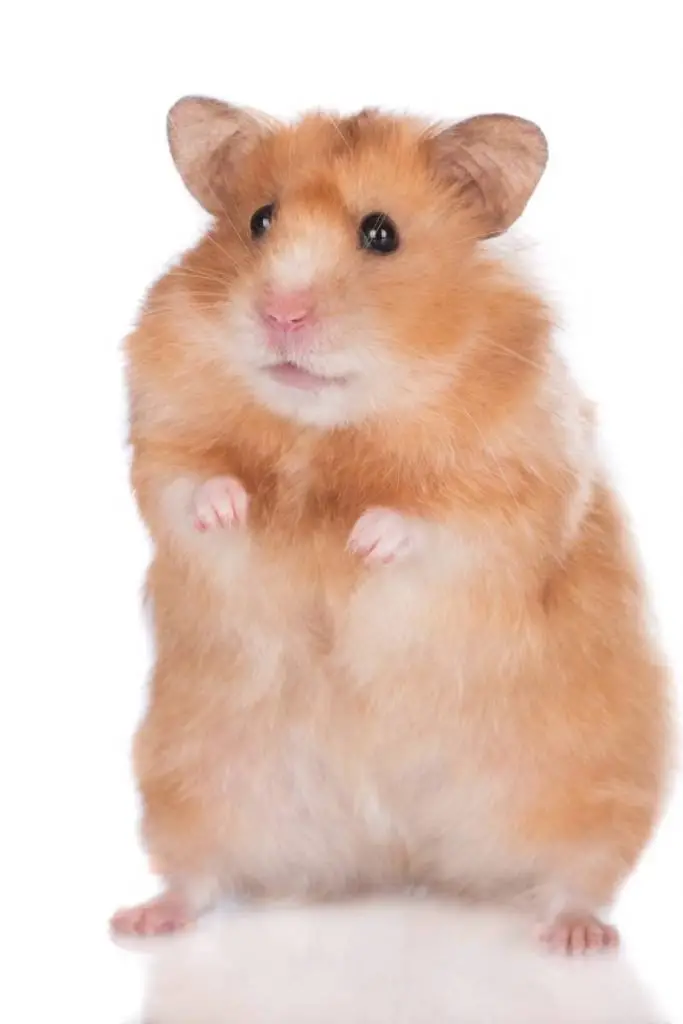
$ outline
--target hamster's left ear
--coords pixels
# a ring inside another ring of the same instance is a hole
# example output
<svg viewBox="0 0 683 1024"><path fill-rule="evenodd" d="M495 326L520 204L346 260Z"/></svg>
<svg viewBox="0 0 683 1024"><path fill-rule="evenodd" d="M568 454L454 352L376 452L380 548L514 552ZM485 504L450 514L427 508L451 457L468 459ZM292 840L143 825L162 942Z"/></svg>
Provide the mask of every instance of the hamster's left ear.
<svg viewBox="0 0 683 1024"><path fill-rule="evenodd" d="M474 117L440 131L425 140L439 173L454 186L457 196L470 207L483 239L501 234L519 218L544 172L548 156L547 142L540 128L528 120L504 114L493 114Z"/></svg>

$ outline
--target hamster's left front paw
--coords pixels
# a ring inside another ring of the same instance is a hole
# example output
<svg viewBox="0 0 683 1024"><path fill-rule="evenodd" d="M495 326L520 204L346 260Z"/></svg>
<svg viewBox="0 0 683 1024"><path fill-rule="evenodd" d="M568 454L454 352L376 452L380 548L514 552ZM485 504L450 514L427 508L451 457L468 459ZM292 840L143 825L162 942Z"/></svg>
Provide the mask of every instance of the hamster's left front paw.
<svg viewBox="0 0 683 1024"><path fill-rule="evenodd" d="M350 535L347 545L349 551L362 557L367 564L388 564L405 559L417 549L421 538L420 523L404 516L393 509L377 507L368 510L358 519Z"/></svg>

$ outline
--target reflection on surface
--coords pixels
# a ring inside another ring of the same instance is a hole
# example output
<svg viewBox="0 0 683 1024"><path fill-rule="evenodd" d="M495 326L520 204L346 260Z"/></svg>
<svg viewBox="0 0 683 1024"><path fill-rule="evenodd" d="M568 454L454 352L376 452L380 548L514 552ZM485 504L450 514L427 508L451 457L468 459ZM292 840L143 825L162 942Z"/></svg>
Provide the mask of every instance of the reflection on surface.
<svg viewBox="0 0 683 1024"><path fill-rule="evenodd" d="M206 918L194 932L144 946L149 959L145 1024L388 1024L589 1024L661 1024L662 1020L631 971L624 954L572 960L540 951L525 920L482 909L464 909L430 902L402 901L300 909L294 908L227 910Z"/></svg>

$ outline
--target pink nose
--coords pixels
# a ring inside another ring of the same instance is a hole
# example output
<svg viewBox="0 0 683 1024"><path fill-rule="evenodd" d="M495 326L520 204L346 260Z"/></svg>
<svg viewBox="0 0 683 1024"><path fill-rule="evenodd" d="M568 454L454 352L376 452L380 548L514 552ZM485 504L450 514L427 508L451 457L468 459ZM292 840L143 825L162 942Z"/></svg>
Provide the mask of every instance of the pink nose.
<svg viewBox="0 0 683 1024"><path fill-rule="evenodd" d="M312 319L313 305L310 293L301 291L282 294L268 293L261 306L261 314L267 326L272 329L282 332L290 332L295 331L309 324Z"/></svg>

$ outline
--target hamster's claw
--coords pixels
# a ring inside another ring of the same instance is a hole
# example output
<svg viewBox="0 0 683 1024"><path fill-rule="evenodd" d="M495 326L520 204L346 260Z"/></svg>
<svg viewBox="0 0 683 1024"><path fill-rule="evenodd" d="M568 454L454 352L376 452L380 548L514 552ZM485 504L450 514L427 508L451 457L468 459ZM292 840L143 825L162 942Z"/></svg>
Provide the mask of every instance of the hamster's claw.
<svg viewBox="0 0 683 1024"><path fill-rule="evenodd" d="M204 532L218 528L229 528L246 524L248 505L248 494L237 478L229 476L212 477L196 487L193 495L192 508L195 529Z"/></svg>

